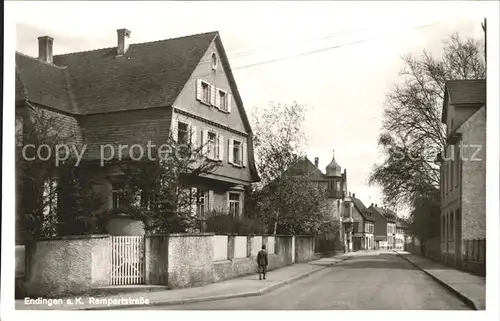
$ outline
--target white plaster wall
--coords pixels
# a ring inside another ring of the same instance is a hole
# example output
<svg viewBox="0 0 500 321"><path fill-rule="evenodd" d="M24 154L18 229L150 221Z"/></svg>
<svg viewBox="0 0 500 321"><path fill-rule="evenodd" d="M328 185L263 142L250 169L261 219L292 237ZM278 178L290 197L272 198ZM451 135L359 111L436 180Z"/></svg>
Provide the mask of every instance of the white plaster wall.
<svg viewBox="0 0 500 321"><path fill-rule="evenodd" d="M226 235L215 235L213 238L214 246L213 244L214 251L214 255L213 259L214 261L227 260L228 242L228 236Z"/></svg>
<svg viewBox="0 0 500 321"><path fill-rule="evenodd" d="M236 236L235 239L235 245L234 258L246 258L247 256L247 237L245 236Z"/></svg>
<svg viewBox="0 0 500 321"><path fill-rule="evenodd" d="M262 236L255 236L252 238L251 245L251 255L252 257L256 257L258 253L261 249L262 245Z"/></svg>
<svg viewBox="0 0 500 321"><path fill-rule="evenodd" d="M275 237L273 236L268 236L268 241L267 250L268 254L274 254L275 252Z"/></svg>

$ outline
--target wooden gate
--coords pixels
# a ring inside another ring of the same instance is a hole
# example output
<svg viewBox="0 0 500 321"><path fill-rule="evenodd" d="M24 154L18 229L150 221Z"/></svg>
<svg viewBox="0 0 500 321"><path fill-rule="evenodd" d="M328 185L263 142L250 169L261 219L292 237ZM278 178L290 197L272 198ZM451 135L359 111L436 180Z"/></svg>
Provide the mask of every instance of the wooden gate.
<svg viewBox="0 0 500 321"><path fill-rule="evenodd" d="M112 248L111 253L111 264L110 285L121 285L144 284L145 280L144 253L144 236L111 236L111 243Z"/></svg>

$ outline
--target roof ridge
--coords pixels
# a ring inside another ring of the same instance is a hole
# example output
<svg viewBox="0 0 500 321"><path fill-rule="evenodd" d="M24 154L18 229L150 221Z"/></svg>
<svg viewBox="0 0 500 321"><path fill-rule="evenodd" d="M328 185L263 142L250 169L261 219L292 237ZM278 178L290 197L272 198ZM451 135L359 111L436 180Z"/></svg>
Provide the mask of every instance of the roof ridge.
<svg viewBox="0 0 500 321"><path fill-rule="evenodd" d="M94 52L102 50L107 50L117 48L115 47L108 47L106 48L100 48L88 50L82 51L78 51L66 53L62 54L54 55L54 57L60 57L72 55L76 54L80 54L85 53Z"/></svg>
<svg viewBox="0 0 500 321"><path fill-rule="evenodd" d="M486 78L478 78L476 79L454 79L445 81L448 83L449 82L465 82L465 81L469 82L486 81Z"/></svg>
<svg viewBox="0 0 500 321"><path fill-rule="evenodd" d="M138 45L142 45L156 43L167 41L176 40L191 37L203 35L207 35L211 33L218 34L218 31L211 31L213 32L208 32L195 34L191 35L177 37L158 40L150 41L136 43L132 43L131 42L130 47ZM114 49L118 47L114 46L113 47L99 48L89 50L72 52L63 54L55 55L53 56L56 57L60 57L79 54L94 52L102 50L105 50Z"/></svg>
<svg viewBox="0 0 500 321"><path fill-rule="evenodd" d="M18 54L22 56L38 62L46 65L51 66L58 69L63 70L67 69L67 66L60 66L46 62L34 57L28 55L16 50L16 54Z"/></svg>
<svg viewBox="0 0 500 321"><path fill-rule="evenodd" d="M130 44L130 46L135 45L147 44L160 42L173 40L177 40L185 38L193 37L198 36L212 34L218 34L218 31L212 31L210 32L206 32L195 34L170 38L160 40L150 41L138 43L134 43Z"/></svg>

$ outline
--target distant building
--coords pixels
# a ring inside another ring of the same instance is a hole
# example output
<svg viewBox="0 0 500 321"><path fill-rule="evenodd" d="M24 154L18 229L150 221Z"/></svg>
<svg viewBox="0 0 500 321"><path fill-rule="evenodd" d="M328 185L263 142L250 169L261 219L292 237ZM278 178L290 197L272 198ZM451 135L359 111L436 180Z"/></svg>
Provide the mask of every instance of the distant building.
<svg viewBox="0 0 500 321"><path fill-rule="evenodd" d="M446 126L446 146L438 158L440 164L441 218L441 248L442 260L448 264L462 266L471 264L471 253L478 253L472 260L481 262L481 250L484 264L484 247L474 248L474 240L485 240L486 234L486 214L485 210L486 174L486 80L454 80L446 83L445 94L442 115L442 121Z"/></svg>
<svg viewBox="0 0 500 321"><path fill-rule="evenodd" d="M362 201L355 197L355 193L352 194L353 212L354 223L353 234L353 250L370 250L375 248L374 232L375 224L375 220L372 216L371 212L365 206Z"/></svg>
<svg viewBox="0 0 500 321"><path fill-rule="evenodd" d="M375 235L375 242L376 248L385 249L396 249L396 232L397 214L390 210L380 207L376 204L372 203L368 210L372 215L372 216L375 221L375 229L374 227Z"/></svg>
<svg viewBox="0 0 500 321"><path fill-rule="evenodd" d="M400 250L404 250L404 245L406 242L406 234L407 225L405 221L400 218L397 218L396 222L395 249Z"/></svg>
<svg viewBox="0 0 500 321"><path fill-rule="evenodd" d="M337 252L342 249L342 244L347 242L346 247L349 248L348 236L346 236L346 231L342 228L342 223L346 214L344 207L344 200L346 196L347 186L347 171L346 169L342 172L341 166L336 162L334 154L331 161L326 167L325 173L322 172L318 165L320 160L316 157L313 164L306 156L293 167L295 172L303 174L307 173L310 181L316 183L325 190L327 191L326 208L328 215L332 217L332 222L339 227L338 232L334 235L327 236L330 242Z"/></svg>

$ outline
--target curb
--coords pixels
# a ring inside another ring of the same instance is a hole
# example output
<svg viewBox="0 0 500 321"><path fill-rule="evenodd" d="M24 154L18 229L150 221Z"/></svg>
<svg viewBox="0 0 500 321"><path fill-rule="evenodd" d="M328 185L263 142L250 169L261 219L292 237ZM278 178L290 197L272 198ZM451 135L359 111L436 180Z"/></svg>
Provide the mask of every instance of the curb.
<svg viewBox="0 0 500 321"><path fill-rule="evenodd" d="M247 292L214 296L193 298L171 300L155 302L145 305L114 305L110 306L88 307L74 310L105 310L126 309L144 307L162 306L179 305L221 300L247 297L260 296L270 292L290 283L300 280L324 269L338 264L350 258L351 257L343 257L340 262L331 263L287 280L285 280L269 286L261 290L252 292Z"/></svg>
<svg viewBox="0 0 500 321"><path fill-rule="evenodd" d="M419 266L418 265L402 255L401 253L395 252L396 253L401 257L426 274L436 281L441 285L454 294L464 303L471 308L478 311L483 310L484 312L485 308L480 308L479 305L474 302L474 300L469 298L465 295L452 286L447 283L438 277L427 271Z"/></svg>

